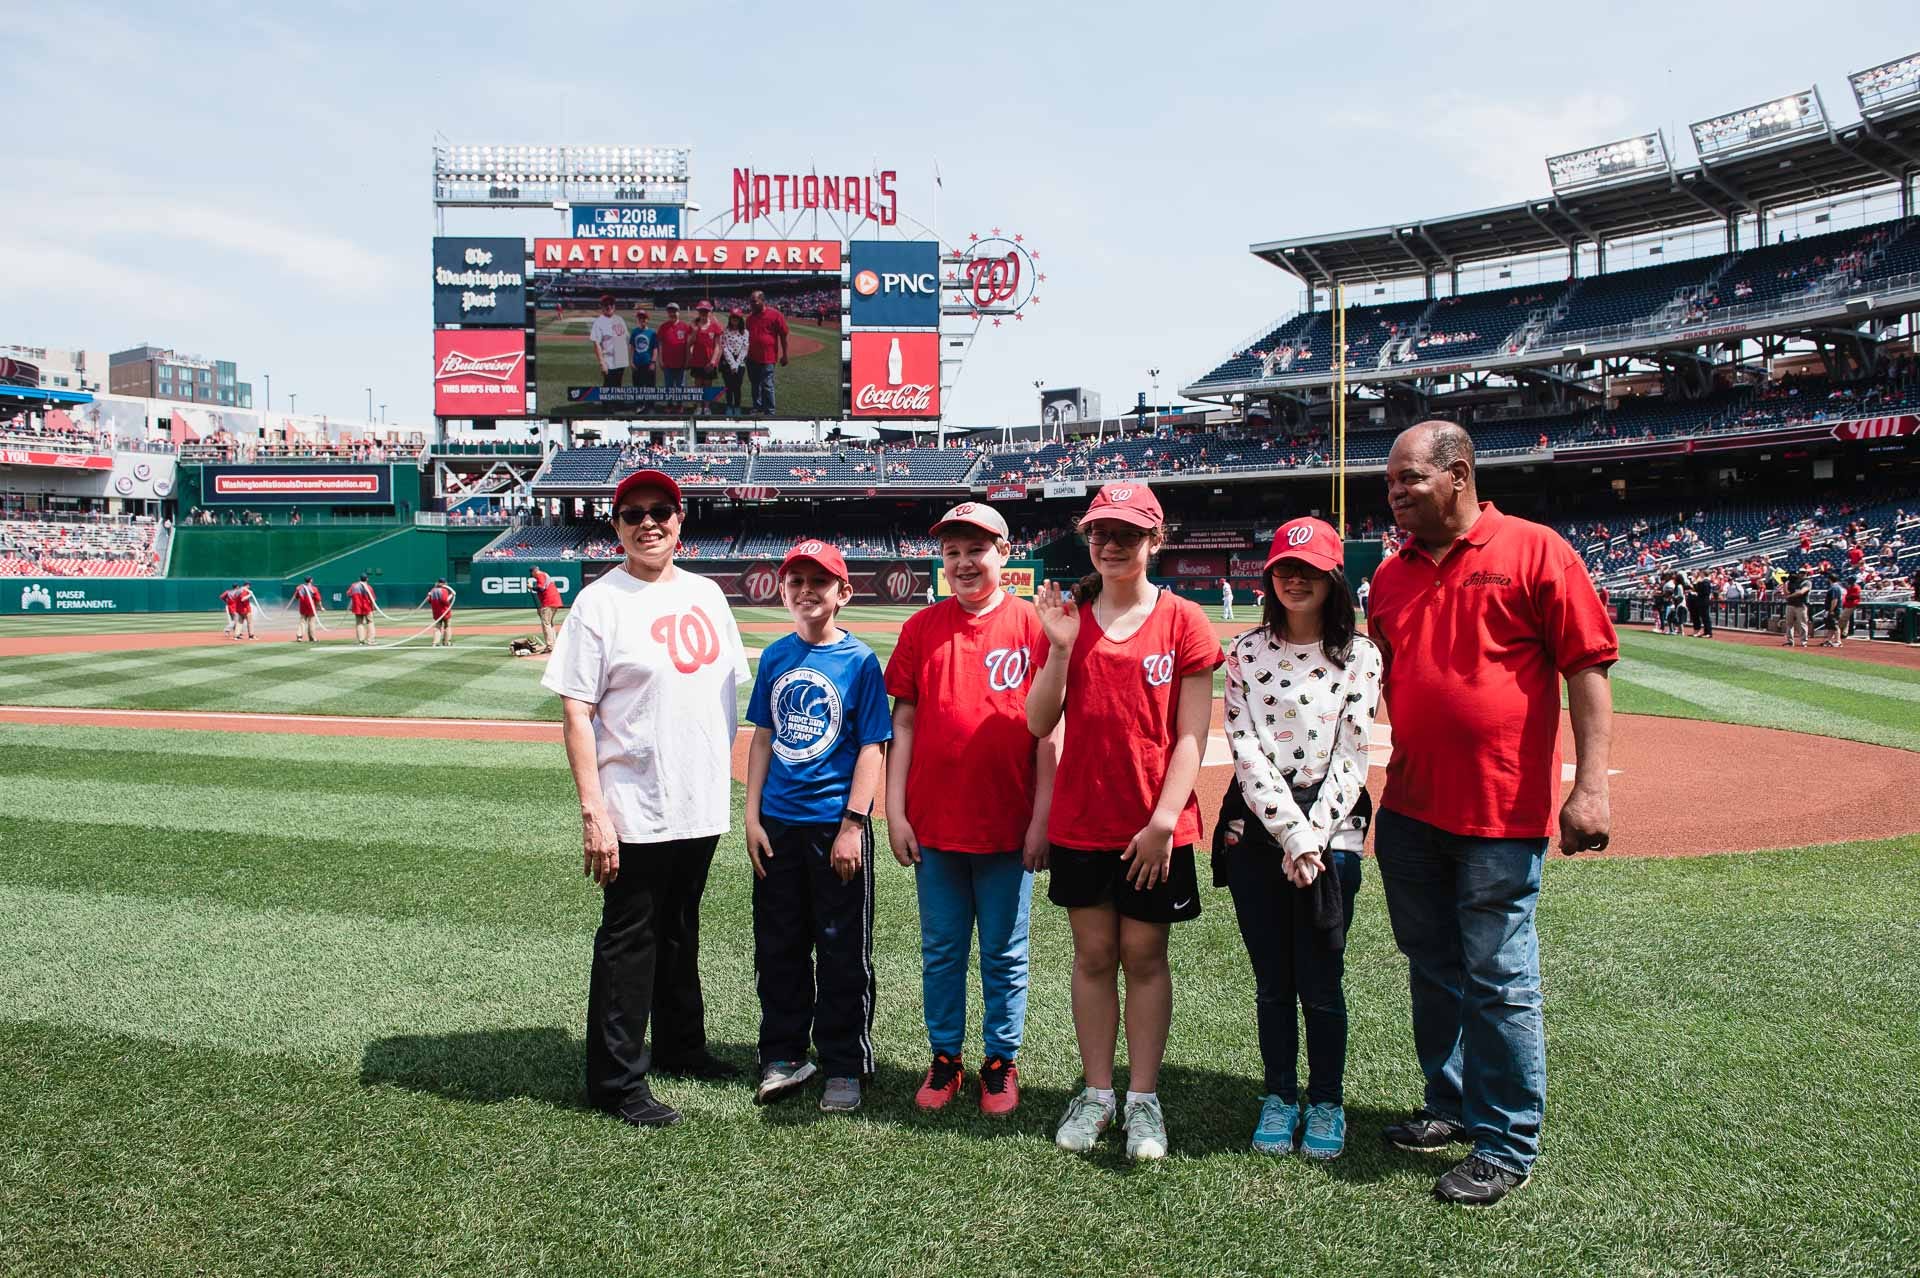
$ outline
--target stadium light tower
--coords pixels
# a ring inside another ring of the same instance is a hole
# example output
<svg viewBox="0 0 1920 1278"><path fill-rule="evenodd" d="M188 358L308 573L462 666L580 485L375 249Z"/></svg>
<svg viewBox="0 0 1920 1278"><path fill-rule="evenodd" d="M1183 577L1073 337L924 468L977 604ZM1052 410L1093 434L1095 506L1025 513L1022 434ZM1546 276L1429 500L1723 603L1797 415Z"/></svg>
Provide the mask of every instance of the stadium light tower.
<svg viewBox="0 0 1920 1278"><path fill-rule="evenodd" d="M1690 126L1697 154L1704 161L1824 131L1829 127L1816 86L1774 100L1695 123Z"/></svg>
<svg viewBox="0 0 1920 1278"><path fill-rule="evenodd" d="M1871 120L1895 107L1920 96L1920 52L1850 75L1849 82L1863 117Z"/></svg>
<svg viewBox="0 0 1920 1278"><path fill-rule="evenodd" d="M443 143L434 146L434 199L437 207L555 207L557 201L608 204L647 202L680 205L687 203L691 149L685 146L609 145L569 146Z"/></svg>
<svg viewBox="0 0 1920 1278"><path fill-rule="evenodd" d="M1151 408L1151 413L1153 420L1153 429L1157 430L1158 402L1157 379L1161 371L1159 368L1149 368L1149 372L1152 389L1151 393L1153 401Z"/></svg>
<svg viewBox="0 0 1920 1278"><path fill-rule="evenodd" d="M1671 158L1662 133L1657 130L1652 133L1550 157L1546 159L1552 189L1557 194L1633 180L1656 171L1671 171Z"/></svg>
<svg viewBox="0 0 1920 1278"><path fill-rule="evenodd" d="M368 421L371 426L374 420L373 411L374 402L373 397L373 389L370 387L365 388L367 396L368 414Z"/></svg>

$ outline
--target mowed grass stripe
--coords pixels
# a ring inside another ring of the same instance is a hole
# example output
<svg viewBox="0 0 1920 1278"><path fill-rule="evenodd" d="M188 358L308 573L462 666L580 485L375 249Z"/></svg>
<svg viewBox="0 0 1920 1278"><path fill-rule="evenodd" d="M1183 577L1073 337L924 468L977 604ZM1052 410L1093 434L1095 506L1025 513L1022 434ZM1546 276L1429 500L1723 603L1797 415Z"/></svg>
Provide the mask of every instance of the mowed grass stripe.
<svg viewBox="0 0 1920 1278"><path fill-rule="evenodd" d="M437 798L465 798L483 802L543 802L563 806L573 794L566 772L551 766L473 770L403 767L363 759L354 748L341 749L336 741L336 758L296 762L271 757L214 757L151 750L41 747L34 749L9 749L0 755L0 777L89 782L103 776L137 777L141 783L190 788L215 781L225 789L249 789L265 793L294 792L315 796L384 794L410 797L428 791Z"/></svg>
<svg viewBox="0 0 1920 1278"><path fill-rule="evenodd" d="M558 744L366 737L343 738L274 731L230 732L159 728L133 731L111 726L75 726L0 723L0 751L19 749L124 750L142 757L175 755L208 761L212 767L222 760L281 760L293 763L332 763L346 757L400 773L419 772L426 777L451 771L547 769L564 779L566 766L563 748Z"/></svg>
<svg viewBox="0 0 1920 1278"><path fill-rule="evenodd" d="M103 1030L173 1043L207 1045L356 1067L367 1041L384 1035L570 1021L580 1015L577 989L587 952L581 936L335 914L245 910L209 901L159 901L144 897L0 886L0 911L15 922L0 935L0 968L8 972L6 1014L11 1019ZM72 945L84 936L89 961L76 965Z"/></svg>
<svg viewBox="0 0 1920 1278"><path fill-rule="evenodd" d="M5 695L21 704L141 708L214 708L232 700L235 691L277 682L280 672L298 665L298 654L258 650L219 661L203 657L196 662L180 658L176 650L165 659L139 663L119 663L105 670L77 661L58 674L43 674L30 684L7 689Z"/></svg>
<svg viewBox="0 0 1920 1278"><path fill-rule="evenodd" d="M1920 670L1870 663L1815 651L1755 648L1749 645L1690 640L1680 636L1656 637L1630 632L1621 634L1623 654L1634 660L1646 660L1665 665L1699 663L1715 667L1737 667L1774 677L1814 683L1871 696L1920 703Z"/></svg>
<svg viewBox="0 0 1920 1278"><path fill-rule="evenodd" d="M173 830L244 839L261 832L297 832L321 826L336 840L351 842L390 841L398 832L416 832L421 842L445 836L447 829L469 829L504 856L516 854L506 838L528 818L511 801L443 795L434 788L431 775L423 773L418 793L339 796L323 790L308 795L286 788L276 792L229 784L214 776L193 787L126 779L70 779L6 773L9 810L47 815L78 814L93 823L134 831ZM545 817L550 821L571 813L557 804Z"/></svg>
<svg viewBox="0 0 1920 1278"><path fill-rule="evenodd" d="M1920 749L1920 734L1912 708L1903 702L1885 700L1758 672L1706 662L1670 661L1660 663L1643 660L1621 663L1614 677L1670 695L1695 707L1690 717L1768 727L1864 741L1907 749Z"/></svg>

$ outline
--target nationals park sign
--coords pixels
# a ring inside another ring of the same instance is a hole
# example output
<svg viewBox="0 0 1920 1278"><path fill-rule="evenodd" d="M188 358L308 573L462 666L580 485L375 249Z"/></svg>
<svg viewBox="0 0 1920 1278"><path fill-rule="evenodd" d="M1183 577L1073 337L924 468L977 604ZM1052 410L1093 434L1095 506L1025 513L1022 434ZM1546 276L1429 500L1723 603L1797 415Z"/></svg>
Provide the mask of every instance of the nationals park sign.
<svg viewBox="0 0 1920 1278"><path fill-rule="evenodd" d="M566 238L547 238L534 240L534 268L542 270L627 270L657 272L711 272L740 271L838 274L842 265L842 245L840 241L743 239L617 240Z"/></svg>

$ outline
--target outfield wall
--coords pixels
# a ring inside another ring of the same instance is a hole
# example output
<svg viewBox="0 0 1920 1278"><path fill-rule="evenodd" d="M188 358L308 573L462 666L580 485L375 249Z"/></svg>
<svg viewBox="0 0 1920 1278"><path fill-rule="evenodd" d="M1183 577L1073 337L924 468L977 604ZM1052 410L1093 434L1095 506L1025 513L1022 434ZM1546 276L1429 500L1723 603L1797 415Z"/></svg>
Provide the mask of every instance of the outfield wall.
<svg viewBox="0 0 1920 1278"><path fill-rule="evenodd" d="M561 585L563 598L571 600L583 585L616 565L610 561L534 560L478 561L471 566L471 591L462 594L463 601L482 606L532 606L530 580L535 567L543 569ZM848 565L856 602L887 604L923 603L927 586L938 565L930 559L891 558L879 560L854 560ZM681 558L678 567L712 579L733 602L764 606L777 606L778 561L777 557L713 559ZM1027 568L1037 581L1038 564L1020 560L1016 566Z"/></svg>

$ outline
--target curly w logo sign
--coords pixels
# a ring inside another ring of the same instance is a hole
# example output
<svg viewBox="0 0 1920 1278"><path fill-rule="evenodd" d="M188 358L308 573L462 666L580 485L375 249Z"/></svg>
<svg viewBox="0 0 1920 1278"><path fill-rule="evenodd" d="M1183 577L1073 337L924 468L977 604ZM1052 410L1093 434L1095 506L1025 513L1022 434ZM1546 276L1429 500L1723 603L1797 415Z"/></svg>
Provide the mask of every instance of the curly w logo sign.
<svg viewBox="0 0 1920 1278"><path fill-rule="evenodd" d="M653 638L664 645L675 669L684 674L690 674L717 660L720 655L720 644L714 624L702 609L695 607L685 614L670 613L655 619L650 632Z"/></svg>

